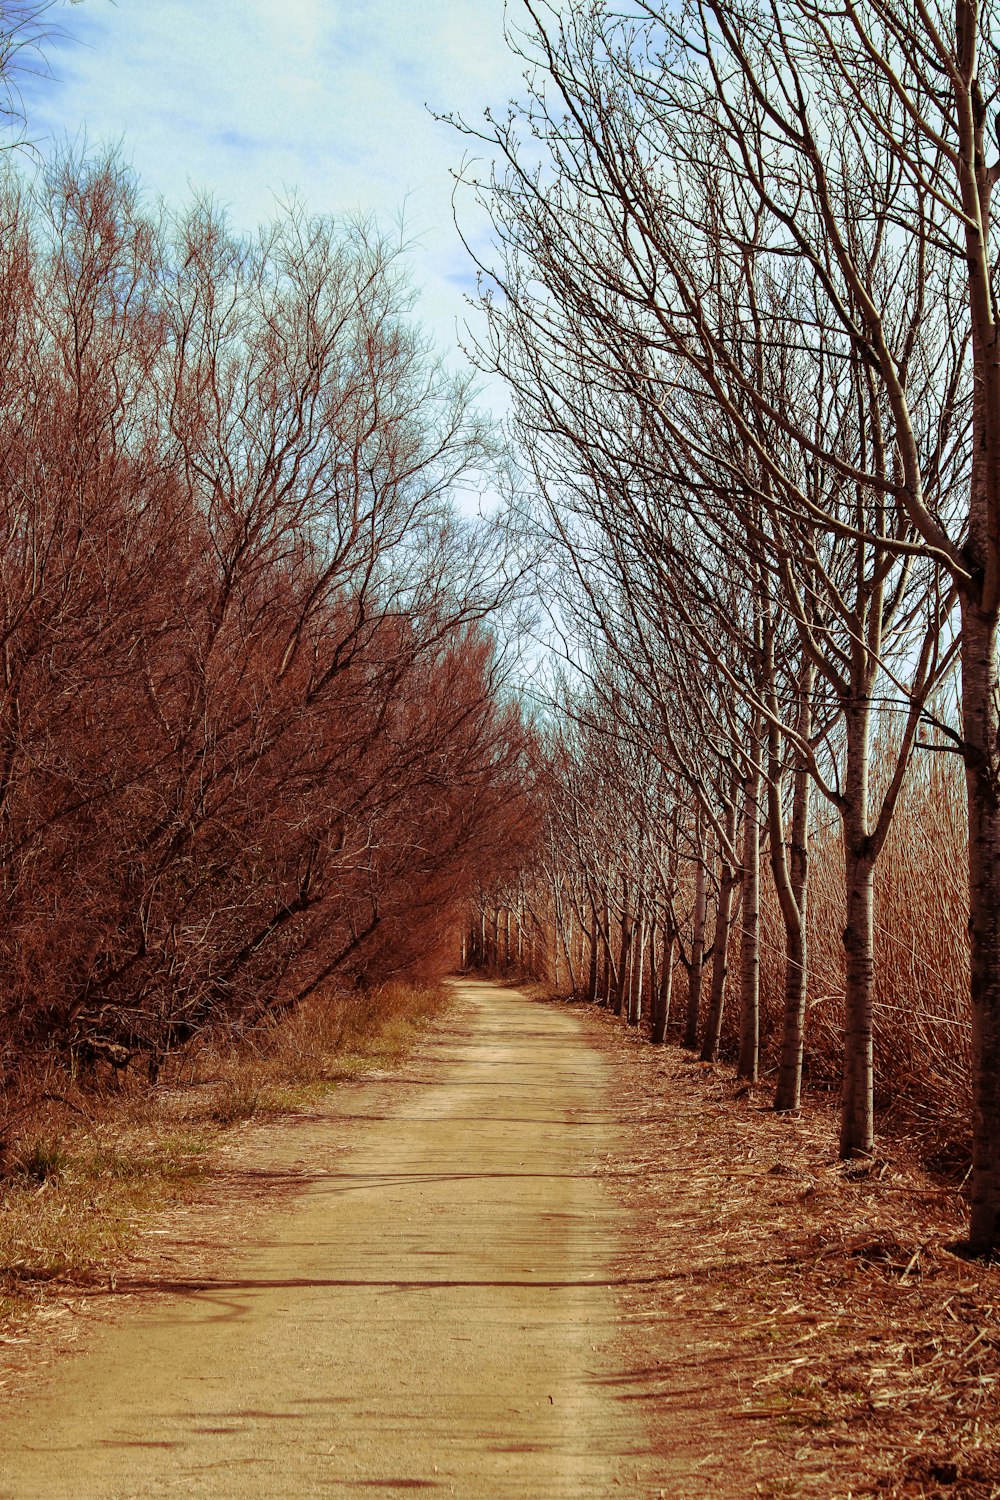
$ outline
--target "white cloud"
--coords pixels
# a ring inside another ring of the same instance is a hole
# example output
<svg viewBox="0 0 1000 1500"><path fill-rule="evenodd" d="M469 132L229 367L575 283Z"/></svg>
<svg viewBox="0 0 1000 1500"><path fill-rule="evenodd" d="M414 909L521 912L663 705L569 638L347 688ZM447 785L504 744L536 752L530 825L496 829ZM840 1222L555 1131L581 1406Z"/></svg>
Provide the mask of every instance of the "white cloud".
<svg viewBox="0 0 1000 1500"><path fill-rule="evenodd" d="M315 211L374 214L389 226L405 208L407 230L419 243L410 261L422 291L421 312L441 342L454 343L454 325L467 314L462 295L465 267L451 221L451 167L463 157L464 141L433 120L424 105L477 117L487 104L500 105L520 86L520 66L503 43L504 0L149 0L89 0L65 13L64 25L73 38L52 53L53 82L29 81L25 91L33 136L74 137L84 127L91 142L122 140L146 187L177 204L195 190L208 190L230 210L237 227L250 228L273 213L274 197L295 190Z"/></svg>

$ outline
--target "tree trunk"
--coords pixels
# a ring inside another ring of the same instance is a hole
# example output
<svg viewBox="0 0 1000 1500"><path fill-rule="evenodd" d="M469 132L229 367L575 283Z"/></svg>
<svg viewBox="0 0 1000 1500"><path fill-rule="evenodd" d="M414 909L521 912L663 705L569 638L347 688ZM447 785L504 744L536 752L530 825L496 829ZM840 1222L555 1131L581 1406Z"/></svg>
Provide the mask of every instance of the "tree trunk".
<svg viewBox="0 0 1000 1500"><path fill-rule="evenodd" d="M742 874L742 927L740 961L740 1045L737 1073L739 1078L757 1082L759 1065L759 981L760 961L759 938L760 811L761 774L756 760L745 781L744 830ZM759 725L755 735L754 754L759 754Z"/></svg>
<svg viewBox="0 0 1000 1500"><path fill-rule="evenodd" d="M573 930L573 913L571 907L565 921L562 919L564 914L562 902L560 898L559 929L559 934L567 967L568 977L571 996L576 997L577 984L572 952Z"/></svg>
<svg viewBox="0 0 1000 1500"><path fill-rule="evenodd" d="M776 1111L794 1111L800 1108L806 997L806 968L805 889L799 904L802 920L786 928L786 958L784 984L782 1036L774 1107Z"/></svg>
<svg viewBox="0 0 1000 1500"><path fill-rule="evenodd" d="M606 895L603 907L603 916L601 929L602 949L602 971L600 1003L605 1009L611 1006L616 977L611 939L611 911L610 898Z"/></svg>
<svg viewBox="0 0 1000 1500"><path fill-rule="evenodd" d="M592 920L589 938L589 964L587 998L589 1003L594 1004L598 998L599 974L599 927L596 906L592 904L591 909Z"/></svg>
<svg viewBox="0 0 1000 1500"><path fill-rule="evenodd" d="M849 704L846 714L847 758L843 820L847 922L843 937L846 964L845 1039L840 1146L841 1158L874 1150L872 1009L874 974L873 911L874 864L868 827L870 735L870 701L866 699Z"/></svg>
<svg viewBox="0 0 1000 1500"><path fill-rule="evenodd" d="M771 864L785 927L786 951L783 1018L778 1077L774 1101L775 1110L788 1111L800 1108L807 986L808 839L812 780L802 757L798 758L794 772L790 856L786 861L777 767L777 731L772 731L769 811ZM806 667L799 684L802 700L798 729L806 740L811 730L811 699L815 672Z"/></svg>
<svg viewBox="0 0 1000 1500"><path fill-rule="evenodd" d="M696 852L697 861L695 873L696 883L692 922L691 962L688 972L688 984L684 1046L693 1050L697 1049L700 1025L700 1014L704 967L705 931L707 911L707 849L703 838Z"/></svg>
<svg viewBox="0 0 1000 1500"><path fill-rule="evenodd" d="M702 1061L711 1062L718 1060L728 970L729 943L734 895L739 884L739 872L723 855L715 936L709 1010L700 1057ZM730 847L735 843L737 815L736 805L733 801L727 811L726 840Z"/></svg>
<svg viewBox="0 0 1000 1500"><path fill-rule="evenodd" d="M639 1026L642 1010L642 991L644 979L644 961L646 937L646 923L644 910L641 902L632 947L632 971L629 991L628 1024L635 1027Z"/></svg>
<svg viewBox="0 0 1000 1500"><path fill-rule="evenodd" d="M621 921L619 959L614 997L613 1012L616 1016L621 1016L625 1007L627 988L630 976L630 964L632 929L631 918L628 905L629 899L628 883L624 881L622 897L623 905Z"/></svg>
<svg viewBox="0 0 1000 1500"><path fill-rule="evenodd" d="M1000 763L1000 707L997 696L998 658L997 623L963 598L962 628L963 729L969 821L969 884L971 959L972 1071L972 1167L969 1245L976 1254L990 1254L1000 1249Z"/></svg>
<svg viewBox="0 0 1000 1500"><path fill-rule="evenodd" d="M844 935L846 962L846 1024L840 1144L840 1157L848 1158L857 1153L871 1153L874 1148L872 1006L874 971L873 946L873 868L870 861L849 850L846 857L847 875L847 924Z"/></svg>
<svg viewBox="0 0 1000 1500"><path fill-rule="evenodd" d="M664 1043L669 1018L673 973L673 936L667 924L663 925L663 947L659 983L655 991L652 1018L651 1041L656 1044Z"/></svg>

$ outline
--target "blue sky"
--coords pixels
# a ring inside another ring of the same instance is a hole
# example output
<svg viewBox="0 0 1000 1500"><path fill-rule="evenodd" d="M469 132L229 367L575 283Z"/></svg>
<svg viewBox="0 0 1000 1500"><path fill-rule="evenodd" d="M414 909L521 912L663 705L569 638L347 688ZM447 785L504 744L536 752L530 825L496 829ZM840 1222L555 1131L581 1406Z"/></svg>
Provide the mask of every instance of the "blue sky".
<svg viewBox="0 0 1000 1500"><path fill-rule="evenodd" d="M499 109L521 85L521 68L504 43L504 0L116 0L85 0L55 11L67 37L48 49L51 77L23 80L30 136L45 152L51 142L85 137L93 144L120 141L147 189L178 205L194 191L209 190L240 229L251 229L273 215L276 197L296 192L313 211L373 215L389 230L402 215L408 239L415 242L408 261L421 295L419 314L443 347L455 347L457 326L467 315L462 294L472 283L468 261L452 225L450 168L459 164L465 143L426 111L456 110L474 121L488 103ZM485 225L468 221L475 237L485 234Z"/></svg>

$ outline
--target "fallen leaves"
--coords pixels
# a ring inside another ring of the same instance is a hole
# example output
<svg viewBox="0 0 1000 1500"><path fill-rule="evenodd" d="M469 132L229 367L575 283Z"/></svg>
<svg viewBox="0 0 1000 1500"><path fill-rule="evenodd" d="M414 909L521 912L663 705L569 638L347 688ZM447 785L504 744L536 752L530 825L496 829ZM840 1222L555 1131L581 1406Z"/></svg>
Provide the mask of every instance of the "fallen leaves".
<svg viewBox="0 0 1000 1500"><path fill-rule="evenodd" d="M622 1125L619 1147L603 1168L631 1219L632 1233L623 1249L620 1290L632 1378L648 1388L643 1405L676 1499L708 1493L695 1471L701 1454L715 1454L712 1495L810 1496L881 1500L994 1500L1000 1495L1000 1267L970 1263L953 1248L962 1231L966 1206L954 1188L930 1179L896 1142L871 1161L839 1163L831 1108L811 1101L796 1118L775 1118L763 1089L738 1093L735 1083L720 1086L720 1069L702 1070L677 1048L654 1049L598 1011L585 1014L614 1071ZM693 1436L678 1436L679 1420L692 1426Z"/></svg>

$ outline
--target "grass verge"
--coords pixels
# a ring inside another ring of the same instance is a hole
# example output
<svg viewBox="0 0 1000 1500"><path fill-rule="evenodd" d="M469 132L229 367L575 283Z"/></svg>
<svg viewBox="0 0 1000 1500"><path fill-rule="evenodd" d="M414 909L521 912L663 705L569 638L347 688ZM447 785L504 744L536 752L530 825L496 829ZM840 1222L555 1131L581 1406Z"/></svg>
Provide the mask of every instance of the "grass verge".
<svg viewBox="0 0 1000 1500"><path fill-rule="evenodd" d="M128 1252L153 1214L199 1200L221 1141L241 1123L289 1114L320 1099L341 1081L393 1063L408 1052L424 1027L450 1004L446 987L390 983L370 992L322 996L279 1018L269 1018L235 1042L210 1037L169 1063L155 1089L128 1077L105 1089L84 1091L73 1078L50 1075L34 1095L8 1103L0 1193L0 1328L8 1328L70 1285L114 1282L115 1263Z"/></svg>

